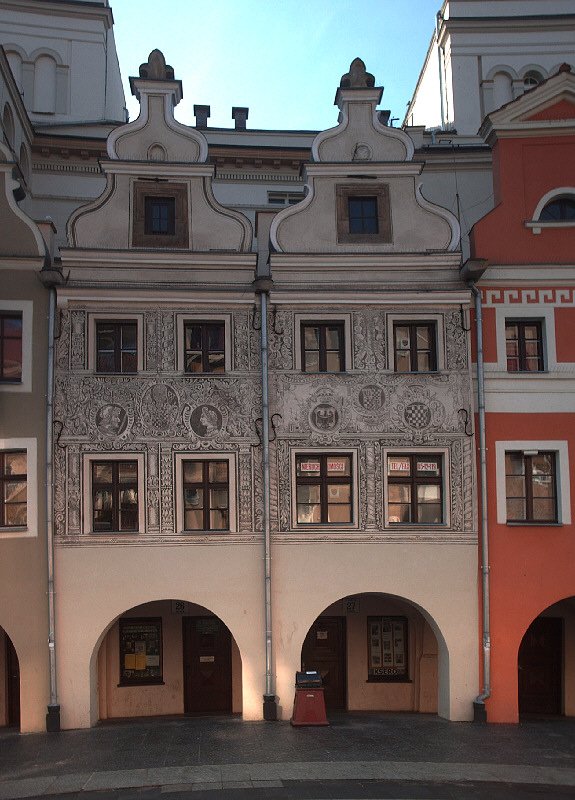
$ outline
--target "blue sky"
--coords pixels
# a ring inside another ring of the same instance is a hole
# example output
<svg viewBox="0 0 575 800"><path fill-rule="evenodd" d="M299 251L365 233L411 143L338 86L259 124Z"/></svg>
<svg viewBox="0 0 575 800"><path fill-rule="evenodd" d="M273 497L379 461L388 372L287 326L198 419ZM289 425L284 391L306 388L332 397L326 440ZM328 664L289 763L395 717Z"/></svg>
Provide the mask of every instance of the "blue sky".
<svg viewBox="0 0 575 800"><path fill-rule="evenodd" d="M340 78L354 58L359 55L384 91L380 108L390 109L400 124L424 60L441 0L164 0L163 5L154 0L111 0L115 23L115 36L131 120L138 115L138 103L131 96L128 81L153 48L160 48L183 84L184 98L176 110L178 120L194 125L193 104L211 105L210 127L232 127L231 106L249 106L248 128L321 130L337 123L337 109L332 105Z"/></svg>

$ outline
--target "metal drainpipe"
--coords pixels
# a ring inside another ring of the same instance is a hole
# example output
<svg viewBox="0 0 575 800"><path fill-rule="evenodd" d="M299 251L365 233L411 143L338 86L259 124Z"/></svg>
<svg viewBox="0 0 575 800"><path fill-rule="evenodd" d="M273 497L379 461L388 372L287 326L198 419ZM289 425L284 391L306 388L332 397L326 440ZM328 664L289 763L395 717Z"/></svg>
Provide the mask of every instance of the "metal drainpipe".
<svg viewBox="0 0 575 800"><path fill-rule="evenodd" d="M49 290L48 346L46 417L46 523L48 590L49 636L48 640L49 654L50 688L50 701L47 709L46 722L46 731L51 732L60 732L60 707L58 703L56 671L55 618L54 565L53 510L53 458L52 454L53 440L53 393L54 371L54 344L56 301L56 290L52 285Z"/></svg>
<svg viewBox="0 0 575 800"><path fill-rule="evenodd" d="M266 686L263 698L263 715L265 721L275 721L277 717L277 707L274 689L273 674L272 606L271 587L271 546L270 523L270 471L269 448L269 393L268 370L268 340L267 315L269 280L263 279L256 282L256 291L260 293L261 313L261 372L262 394L262 449L263 471L263 516L264 538L264 563L265 631Z"/></svg>
<svg viewBox="0 0 575 800"><path fill-rule="evenodd" d="M491 695L491 677L490 672L491 650L490 627L490 581L487 498L486 432L483 347L483 334L481 292L474 283L470 283L470 288L474 296L475 306L477 349L477 388L479 429L481 521L481 561L482 583L482 630L483 652L483 690L476 698L474 702L474 721L487 722L485 702Z"/></svg>

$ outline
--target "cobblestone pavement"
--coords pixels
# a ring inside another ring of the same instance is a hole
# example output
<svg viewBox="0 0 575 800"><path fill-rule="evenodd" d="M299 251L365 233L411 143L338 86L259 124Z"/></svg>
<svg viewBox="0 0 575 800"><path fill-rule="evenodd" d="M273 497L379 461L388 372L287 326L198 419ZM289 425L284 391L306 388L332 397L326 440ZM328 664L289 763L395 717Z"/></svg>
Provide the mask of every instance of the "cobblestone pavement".
<svg viewBox="0 0 575 800"><path fill-rule="evenodd" d="M448 798L511 797L575 797L575 719L524 722L518 725L486 725L448 722L432 715L350 713L330 717L330 727L294 728L287 723L245 722L236 717L206 718L177 717L106 723L89 730L23 735L7 732L0 734L0 800L27 797L67 795L68 800L94 790L101 799L144 800L166 794L173 798L209 792L211 799L246 796L251 798L396 797ZM516 794L500 794L509 786L515 787Z"/></svg>

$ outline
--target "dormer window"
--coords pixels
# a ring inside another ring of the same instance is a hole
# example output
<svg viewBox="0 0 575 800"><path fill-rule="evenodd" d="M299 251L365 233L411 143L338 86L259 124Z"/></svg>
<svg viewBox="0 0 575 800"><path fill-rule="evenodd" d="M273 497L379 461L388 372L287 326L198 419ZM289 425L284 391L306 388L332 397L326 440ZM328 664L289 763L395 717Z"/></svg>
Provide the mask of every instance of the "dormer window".
<svg viewBox="0 0 575 800"><path fill-rule="evenodd" d="M540 234L544 229L565 228L575 227L575 187L558 187L544 195L539 201L534 211L533 218L525 222L526 227L532 229L534 234Z"/></svg>
<svg viewBox="0 0 575 800"><path fill-rule="evenodd" d="M134 183L133 196L132 246L146 248L189 248L188 198L187 187L183 184L168 183L167 181L151 181L139 180Z"/></svg>
<svg viewBox="0 0 575 800"><path fill-rule="evenodd" d="M337 239L339 243L370 244L391 243L392 239L390 202L389 197L389 185L367 180L365 184L343 185L336 186L336 195L337 209L336 213Z"/></svg>

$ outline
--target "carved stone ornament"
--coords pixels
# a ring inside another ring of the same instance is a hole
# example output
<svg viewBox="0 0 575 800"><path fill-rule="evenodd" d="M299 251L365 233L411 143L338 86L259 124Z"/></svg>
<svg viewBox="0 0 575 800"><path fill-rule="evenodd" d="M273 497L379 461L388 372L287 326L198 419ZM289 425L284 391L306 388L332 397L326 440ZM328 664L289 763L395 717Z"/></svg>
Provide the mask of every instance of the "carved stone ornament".
<svg viewBox="0 0 575 800"><path fill-rule="evenodd" d="M198 436L204 438L211 438L217 435L221 429L223 420L221 412L213 405L205 404L192 408L188 407L184 412L184 423Z"/></svg>
<svg viewBox="0 0 575 800"><path fill-rule="evenodd" d="M371 415L380 412L384 405L385 401L385 393L382 387L376 384L368 384L359 389L357 397L360 413Z"/></svg>
<svg viewBox="0 0 575 800"><path fill-rule="evenodd" d="M369 145L361 142L357 142L353 149L352 157L351 161L371 161L373 156L372 155L372 151Z"/></svg>
<svg viewBox="0 0 575 800"><path fill-rule="evenodd" d="M174 68L166 64L164 54L158 49L154 49L150 54L147 62L140 65L139 70L139 77L150 80L174 80Z"/></svg>
<svg viewBox="0 0 575 800"><path fill-rule="evenodd" d="M134 415L132 410L116 403L101 405L94 413L93 423L98 430L103 436L113 438L120 437L124 438L128 435L134 420Z"/></svg>
<svg viewBox="0 0 575 800"><path fill-rule="evenodd" d="M366 71L365 63L357 56L351 63L349 72L343 75L340 81L340 88L370 88L375 86L375 77Z"/></svg>

